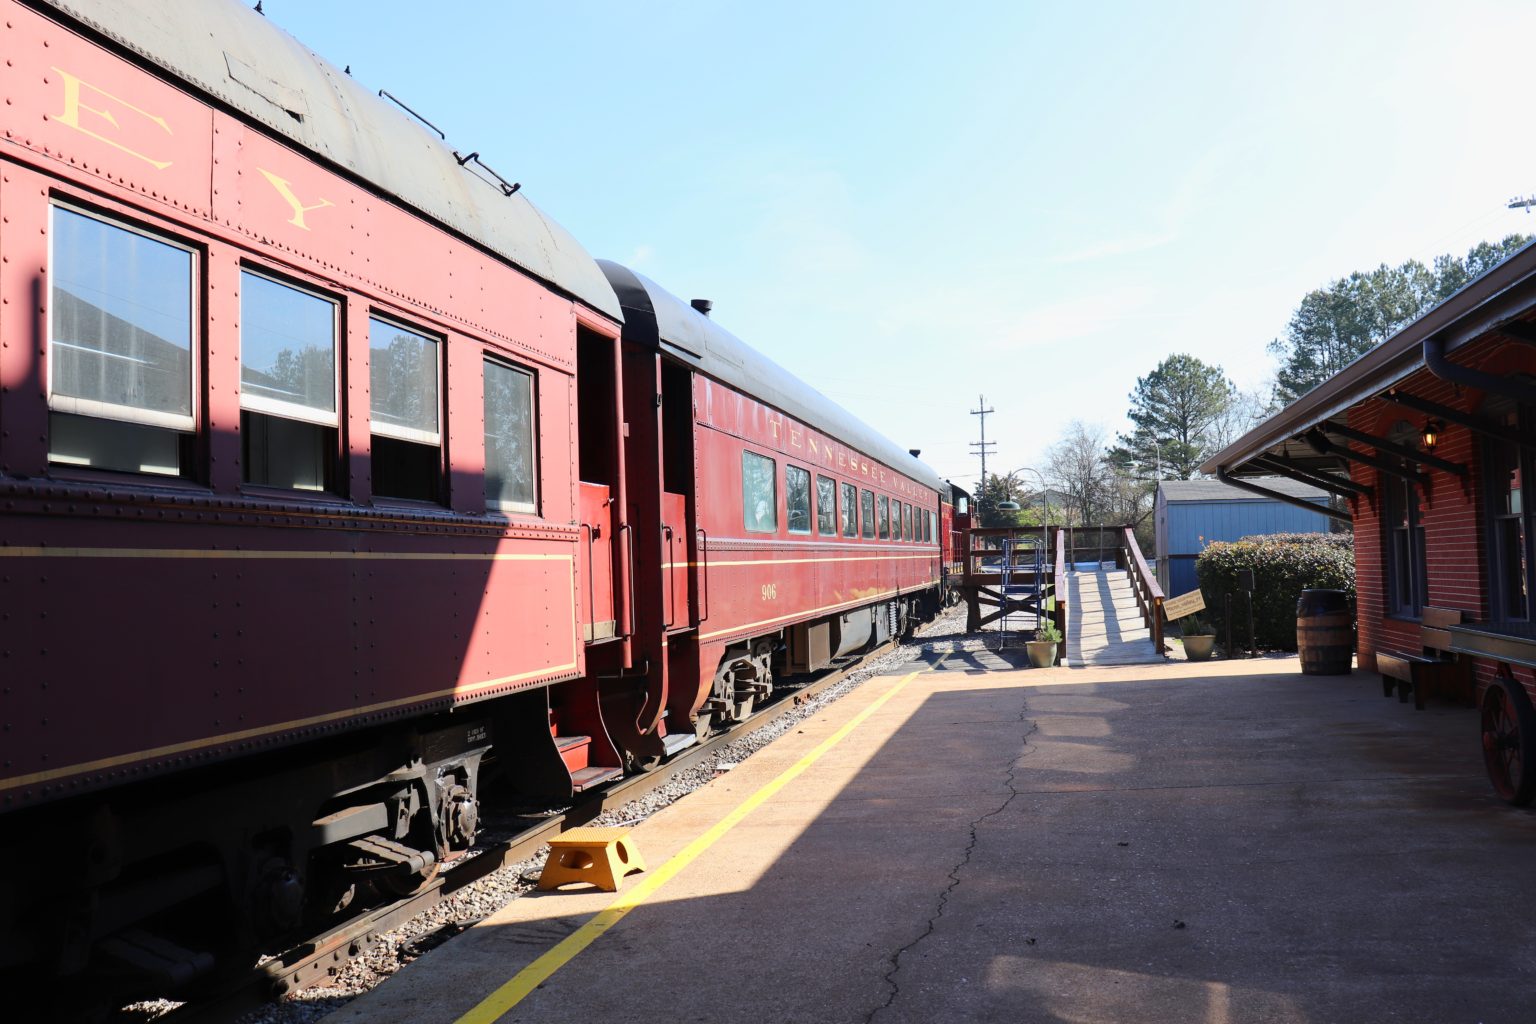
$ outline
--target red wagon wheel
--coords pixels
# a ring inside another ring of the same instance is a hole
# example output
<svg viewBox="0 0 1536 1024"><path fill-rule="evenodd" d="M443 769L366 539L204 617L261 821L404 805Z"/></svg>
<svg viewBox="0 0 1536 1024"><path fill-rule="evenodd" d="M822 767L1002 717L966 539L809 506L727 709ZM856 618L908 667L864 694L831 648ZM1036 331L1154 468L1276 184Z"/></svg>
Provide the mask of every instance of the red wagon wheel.
<svg viewBox="0 0 1536 1024"><path fill-rule="evenodd" d="M1481 735L1485 765L1493 787L1500 798L1516 806L1525 806L1536 796L1536 765L1527 765L1528 755L1536 744L1536 713L1522 685L1510 677L1500 675L1492 681L1485 692L1481 704Z"/></svg>

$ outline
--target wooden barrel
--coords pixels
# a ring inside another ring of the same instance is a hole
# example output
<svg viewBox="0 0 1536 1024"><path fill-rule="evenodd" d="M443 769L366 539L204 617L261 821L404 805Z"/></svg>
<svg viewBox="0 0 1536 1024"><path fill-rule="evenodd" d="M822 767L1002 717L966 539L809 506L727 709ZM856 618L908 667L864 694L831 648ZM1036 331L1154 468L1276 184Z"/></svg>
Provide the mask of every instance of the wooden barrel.
<svg viewBox="0 0 1536 1024"><path fill-rule="evenodd" d="M1348 674L1352 666L1353 638L1352 619L1346 592L1339 590L1313 589L1302 591L1297 607L1297 638L1301 669L1304 674Z"/></svg>

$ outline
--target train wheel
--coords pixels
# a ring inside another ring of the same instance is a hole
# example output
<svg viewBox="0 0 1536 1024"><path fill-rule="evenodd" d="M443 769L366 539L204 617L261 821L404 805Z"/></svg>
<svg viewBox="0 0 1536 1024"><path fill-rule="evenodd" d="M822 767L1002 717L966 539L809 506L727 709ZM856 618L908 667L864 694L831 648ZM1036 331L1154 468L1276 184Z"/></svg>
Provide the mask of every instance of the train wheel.
<svg viewBox="0 0 1536 1024"><path fill-rule="evenodd" d="M1493 788L1500 798L1515 806L1526 806L1536 795L1536 774L1526 762L1532 743L1536 743L1536 713L1522 685L1512 678L1500 675L1492 681L1485 692L1481 704L1481 735L1485 765Z"/></svg>

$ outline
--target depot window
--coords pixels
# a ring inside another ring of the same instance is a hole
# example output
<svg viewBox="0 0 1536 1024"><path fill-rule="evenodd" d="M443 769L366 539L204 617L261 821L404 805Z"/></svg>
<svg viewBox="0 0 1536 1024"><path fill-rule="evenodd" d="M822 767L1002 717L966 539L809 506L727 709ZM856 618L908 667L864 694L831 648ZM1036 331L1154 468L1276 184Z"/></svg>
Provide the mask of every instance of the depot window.
<svg viewBox="0 0 1536 1024"><path fill-rule="evenodd" d="M840 511L841 517L842 533L844 537L856 537L858 530L858 497L856 485L846 482L841 484L841 497L842 503Z"/></svg>
<svg viewBox="0 0 1536 1024"><path fill-rule="evenodd" d="M177 476L189 474L192 450L194 377L193 340L196 319L194 252L186 246L58 205L51 209L51 286L48 333L49 457L53 463L109 470Z"/></svg>
<svg viewBox="0 0 1536 1024"><path fill-rule="evenodd" d="M1425 571L1425 532L1421 517L1417 487L1410 481L1397 476L1381 473L1381 485L1385 493L1383 522L1386 533L1386 566L1388 606L1392 614L1417 618L1427 602L1427 587Z"/></svg>
<svg viewBox="0 0 1536 1024"><path fill-rule="evenodd" d="M1532 556L1534 504L1527 496L1534 466L1530 449L1505 439L1488 438L1483 443L1485 482L1487 488L1489 597L1491 618L1502 621L1529 620L1531 616L1530 594L1536 561ZM1483 410L1490 420L1517 431L1521 422L1519 408L1507 399L1496 398L1484 403Z"/></svg>
<svg viewBox="0 0 1536 1024"><path fill-rule="evenodd" d="M373 494L381 496L440 503L443 496L443 480L439 392L440 340L376 315L369 322L371 419L371 455Z"/></svg>
<svg viewBox="0 0 1536 1024"><path fill-rule="evenodd" d="M862 490L861 495L862 533L863 538L873 538L875 534L875 496L870 490Z"/></svg>
<svg viewBox="0 0 1536 1024"><path fill-rule="evenodd" d="M749 451L742 451L742 503L745 529L749 531L773 533L777 531L777 502L775 464L773 460Z"/></svg>
<svg viewBox="0 0 1536 1024"><path fill-rule="evenodd" d="M878 512L878 538L884 540L890 538L889 498L882 494L877 500Z"/></svg>
<svg viewBox="0 0 1536 1024"><path fill-rule="evenodd" d="M491 358L485 358L483 363L485 464L485 494L488 509L534 514L538 502L536 444L534 416L534 377L531 372Z"/></svg>
<svg viewBox="0 0 1536 1024"><path fill-rule="evenodd" d="M340 305L329 297L244 269L241 284L241 431L244 478L250 484L310 491L337 491L339 422L337 392L337 342Z"/></svg>
<svg viewBox="0 0 1536 1024"><path fill-rule="evenodd" d="M788 464L785 471L786 489L786 506L788 522L788 532L798 534L809 534L811 530L811 474L805 469Z"/></svg>

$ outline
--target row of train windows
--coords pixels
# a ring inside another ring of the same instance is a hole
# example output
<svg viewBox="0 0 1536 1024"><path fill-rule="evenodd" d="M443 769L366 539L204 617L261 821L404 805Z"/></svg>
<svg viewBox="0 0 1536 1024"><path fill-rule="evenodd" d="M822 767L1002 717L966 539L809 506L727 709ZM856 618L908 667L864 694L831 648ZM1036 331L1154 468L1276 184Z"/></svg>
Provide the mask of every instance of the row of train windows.
<svg viewBox="0 0 1536 1024"><path fill-rule="evenodd" d="M201 332L195 248L57 204L52 208L52 297L49 336L50 461L56 464L172 476L191 476L196 425L194 398L200 376L195 341ZM340 492L338 350L342 301L251 268L242 268L240 291L240 434L245 483L302 491ZM376 312L368 321L372 490L378 496L445 504L446 468L443 453L443 338ZM533 373L489 356L484 359L485 491L488 508L533 513L537 504Z"/></svg>
<svg viewBox="0 0 1536 1024"><path fill-rule="evenodd" d="M933 542L935 513L868 490L861 490L854 484L817 474L813 493L811 472L788 463L784 470L787 529L790 534L811 534L813 518L820 536L856 537ZM778 529L777 468L774 460L746 450L742 459L742 487L744 526L748 532L776 533Z"/></svg>

